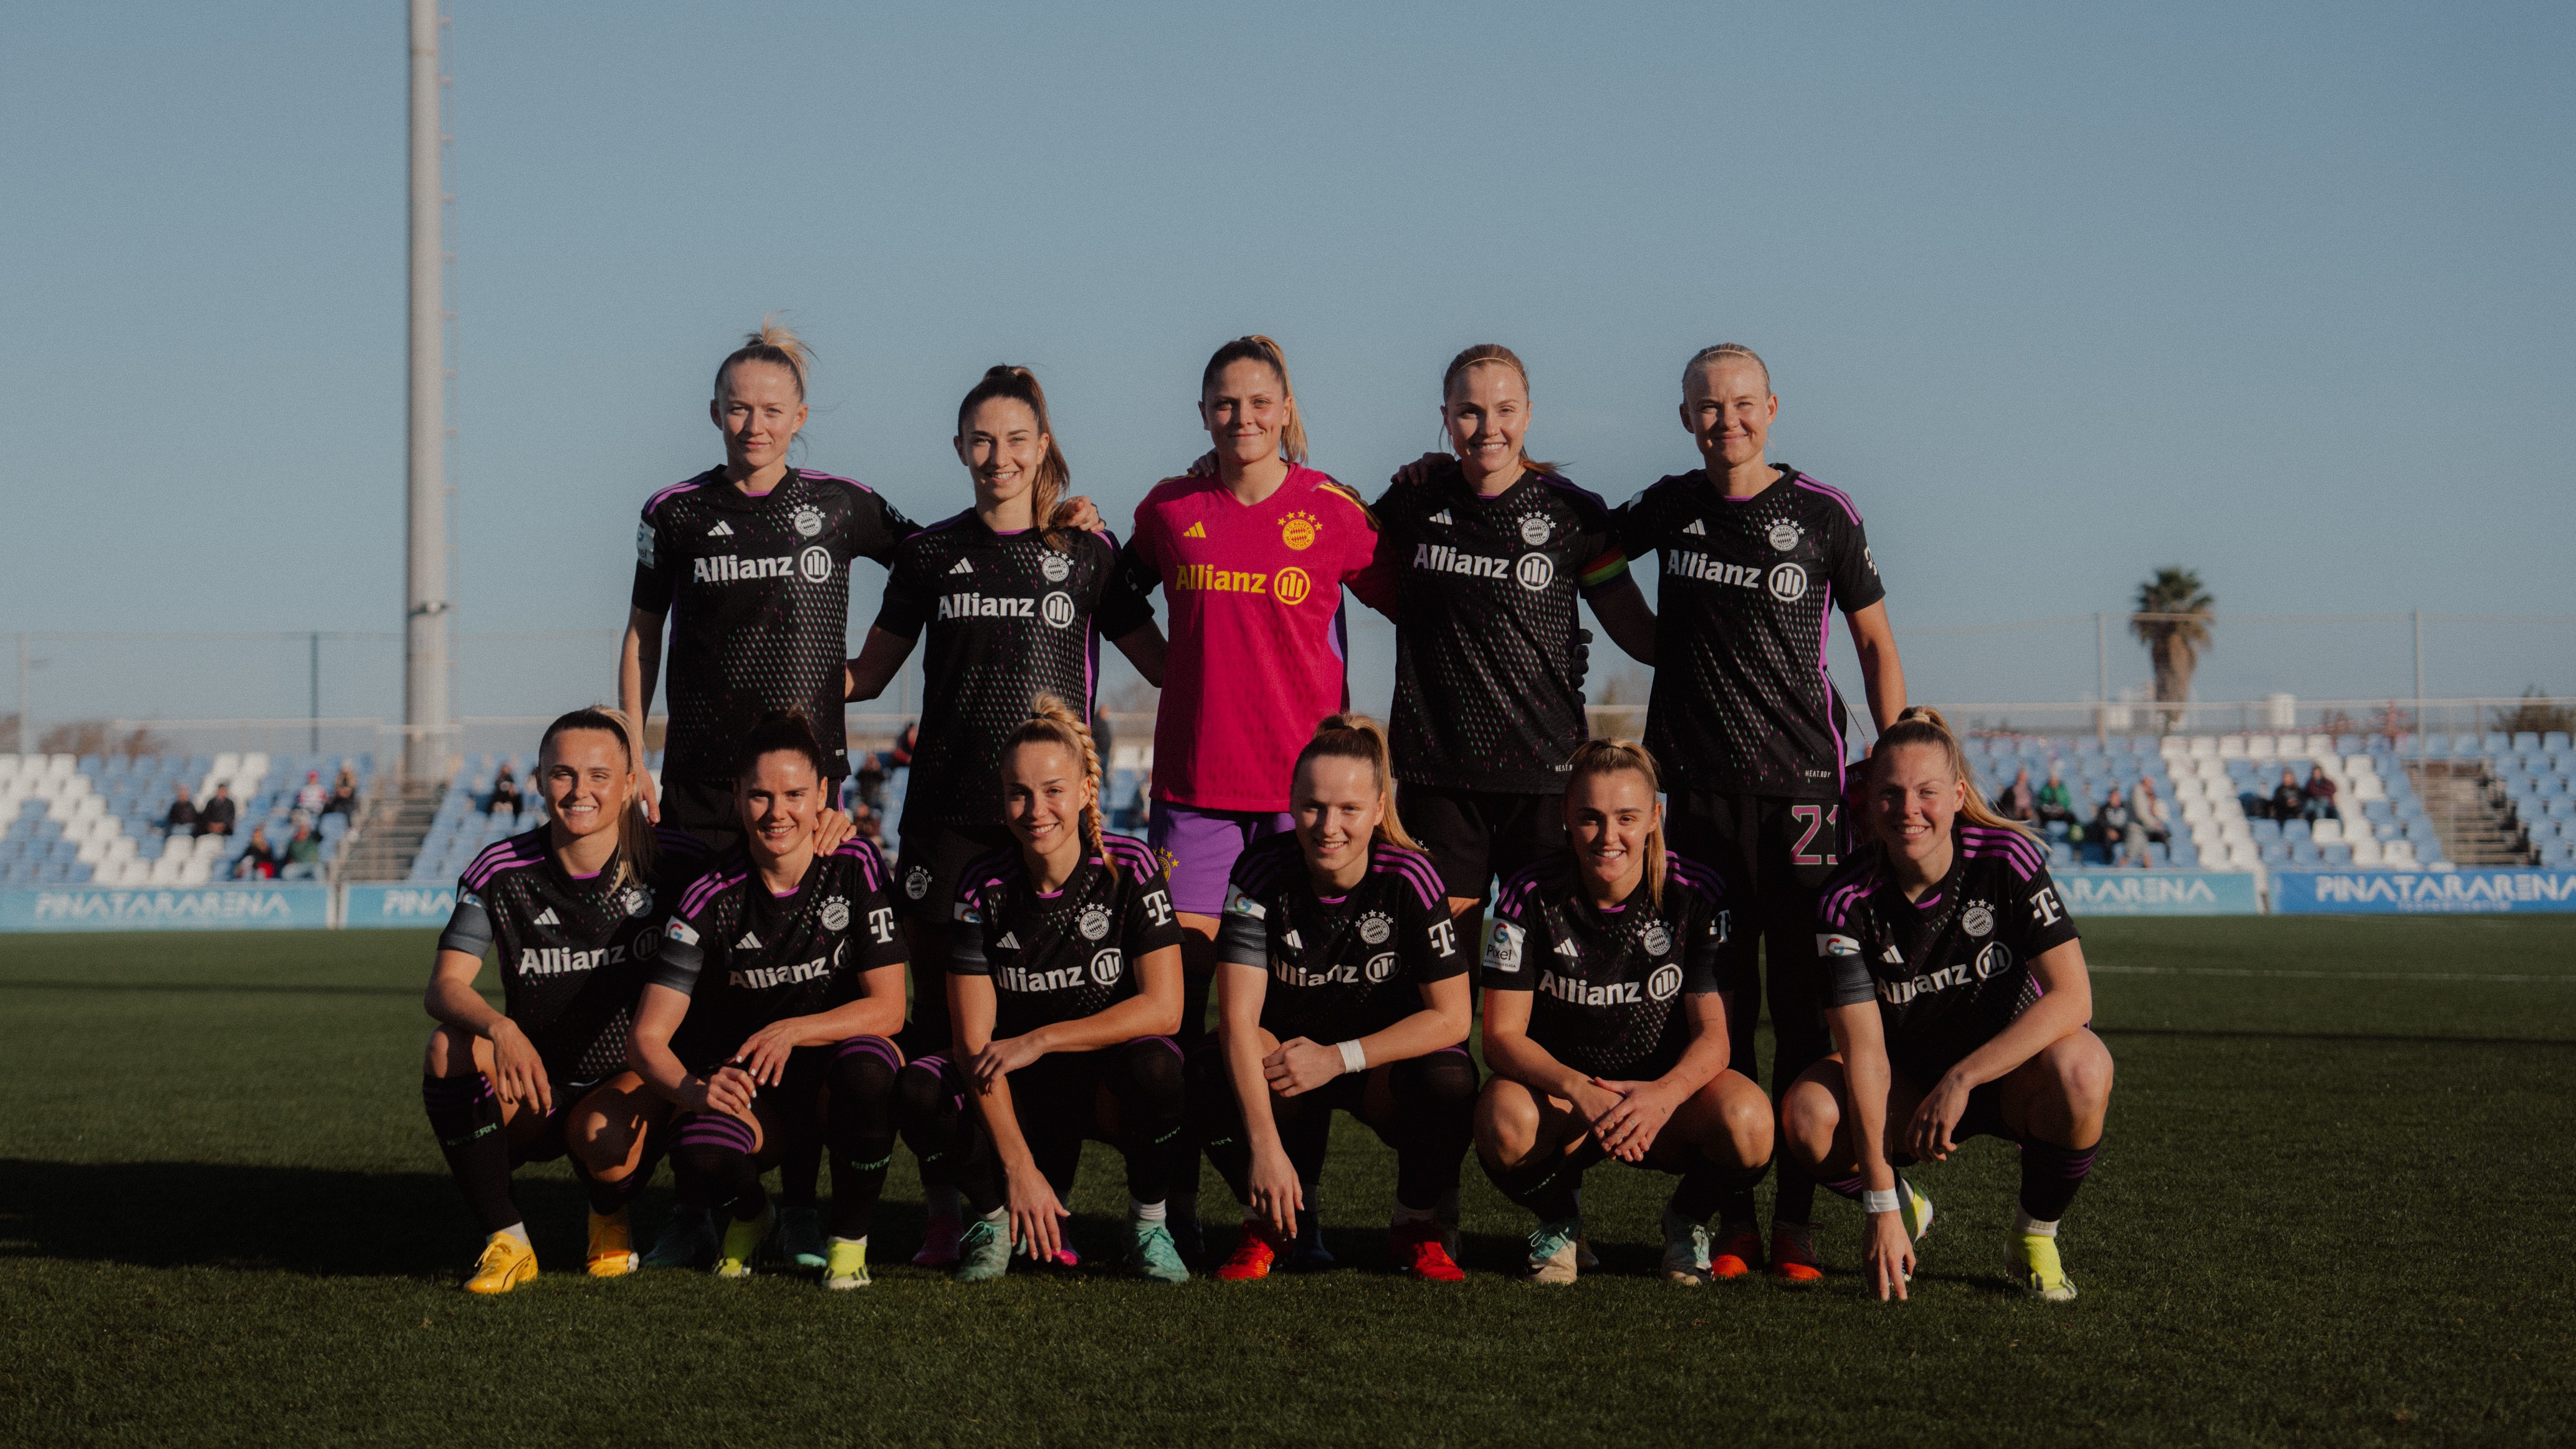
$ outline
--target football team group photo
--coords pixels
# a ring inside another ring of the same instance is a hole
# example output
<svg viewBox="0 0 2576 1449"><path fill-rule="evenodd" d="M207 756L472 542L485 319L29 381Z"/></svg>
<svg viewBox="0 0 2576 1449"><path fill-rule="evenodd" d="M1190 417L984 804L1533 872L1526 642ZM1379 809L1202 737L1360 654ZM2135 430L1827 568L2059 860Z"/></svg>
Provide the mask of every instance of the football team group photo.
<svg viewBox="0 0 2576 1449"><path fill-rule="evenodd" d="M136 0L16 9L0 54L0 474L0 1448L928 1445L2416 1447L2576 1440L2576 643L2576 349L2576 7L2143 4L1788 7L1735 0L1270 5Z"/></svg>

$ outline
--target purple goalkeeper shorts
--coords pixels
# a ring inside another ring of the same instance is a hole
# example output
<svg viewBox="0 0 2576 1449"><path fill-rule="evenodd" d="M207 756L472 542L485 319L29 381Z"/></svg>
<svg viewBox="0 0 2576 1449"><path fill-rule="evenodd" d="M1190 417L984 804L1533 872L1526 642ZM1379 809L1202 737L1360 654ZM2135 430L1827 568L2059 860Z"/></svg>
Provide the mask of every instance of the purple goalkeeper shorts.
<svg viewBox="0 0 2576 1449"><path fill-rule="evenodd" d="M1252 841L1292 828L1292 817L1287 813L1203 810L1158 799L1153 802L1146 838L1170 883L1173 906L1179 912L1215 917L1222 912L1232 866Z"/></svg>

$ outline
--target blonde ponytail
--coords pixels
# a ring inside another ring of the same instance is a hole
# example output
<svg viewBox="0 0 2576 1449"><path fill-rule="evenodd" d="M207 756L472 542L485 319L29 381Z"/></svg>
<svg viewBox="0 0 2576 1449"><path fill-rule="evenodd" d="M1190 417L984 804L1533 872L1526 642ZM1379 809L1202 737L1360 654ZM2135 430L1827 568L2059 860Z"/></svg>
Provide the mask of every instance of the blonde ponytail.
<svg viewBox="0 0 2576 1449"><path fill-rule="evenodd" d="M791 374L800 402L806 397L808 371L811 359L810 349L779 315L774 313L765 316L759 328L745 336L744 343L725 357L716 373L714 390L719 396L723 393L729 372L739 363L756 361L780 366Z"/></svg>
<svg viewBox="0 0 2576 1449"><path fill-rule="evenodd" d="M1965 786L1965 798L1958 814L1973 827L2010 830L2037 839L2026 826L1997 814L1980 789L1958 741L1940 712L1931 706L1912 706L1903 711L1896 722L1878 737L1871 756L1870 779L1879 779L1894 749L1911 745L1940 749L1952 772Z"/></svg>
<svg viewBox="0 0 2576 1449"><path fill-rule="evenodd" d="M657 841L643 802L640 778L645 772L639 735L623 711L593 705L567 713L551 722L540 739L540 762L558 736L568 731L587 730L609 733L619 740L626 756L629 775L628 798L617 819L617 845L613 860L612 885L640 884L650 879L658 859Z"/></svg>
<svg viewBox="0 0 2576 1449"><path fill-rule="evenodd" d="M1054 744L1074 756L1083 766L1091 794L1082 811L1085 850L1095 854L1114 878L1119 870L1115 858L1106 848L1105 818L1101 806L1103 770L1094 738L1086 723L1065 701L1051 693L1040 693L1032 703L1030 715L1012 733L1003 746L1003 756L1026 744Z"/></svg>
<svg viewBox="0 0 2576 1449"><path fill-rule="evenodd" d="M1282 392L1289 406L1289 416L1281 434L1283 456L1292 464L1303 465L1308 457L1307 437L1282 349L1276 341L1264 335L1253 334L1240 337L1221 346L1212 356L1203 372L1202 387L1203 395L1212 387L1225 367L1237 361L1256 361L1270 368L1279 378Z"/></svg>
<svg viewBox="0 0 2576 1449"><path fill-rule="evenodd" d="M1351 759L1367 764L1375 774L1381 807L1381 820L1373 834L1375 840L1417 853L1422 849L1405 831L1397 811L1389 741L1385 728L1369 716L1345 711L1324 718L1298 756L1291 774L1303 770L1310 760L1325 758Z"/></svg>
<svg viewBox="0 0 2576 1449"><path fill-rule="evenodd" d="M1644 778L1650 797L1660 797L1660 771L1650 752L1639 742L1624 739L1592 738L1576 748L1569 765L1568 785L1587 776L1634 772ZM1659 910L1662 904L1661 894L1667 873L1667 852L1661 818L1648 833L1645 851L1645 877L1651 903Z"/></svg>

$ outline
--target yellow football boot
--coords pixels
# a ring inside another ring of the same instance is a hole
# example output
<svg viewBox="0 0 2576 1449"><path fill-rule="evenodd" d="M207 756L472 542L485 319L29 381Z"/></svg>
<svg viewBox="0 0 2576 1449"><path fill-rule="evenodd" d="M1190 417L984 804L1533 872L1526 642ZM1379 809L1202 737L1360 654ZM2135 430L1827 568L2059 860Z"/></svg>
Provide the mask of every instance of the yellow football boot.
<svg viewBox="0 0 2576 1449"><path fill-rule="evenodd" d="M640 1255L633 1249L627 1212L622 1208L612 1215L590 1214L588 1220L587 1274L595 1278L608 1278L627 1275L640 1267Z"/></svg>
<svg viewBox="0 0 2576 1449"><path fill-rule="evenodd" d="M477 1261L475 1273L462 1285L466 1292L486 1296L503 1294L538 1276L538 1264L532 1246L512 1233L493 1233Z"/></svg>
<svg viewBox="0 0 2576 1449"><path fill-rule="evenodd" d="M2055 1236L2016 1230L2009 1235L2007 1246L2007 1271L2019 1282L2030 1296L2049 1302L2065 1302L2077 1298L2077 1288L2063 1267Z"/></svg>
<svg viewBox="0 0 2576 1449"><path fill-rule="evenodd" d="M842 1291L869 1286L871 1281L866 1262L866 1240L847 1241L835 1238L827 1246L824 1286L827 1290Z"/></svg>
<svg viewBox="0 0 2576 1449"><path fill-rule="evenodd" d="M717 1278L738 1279L751 1276L758 1252L771 1233L775 1220L775 1211L765 1205L758 1219L747 1221L728 1218L715 1271Z"/></svg>

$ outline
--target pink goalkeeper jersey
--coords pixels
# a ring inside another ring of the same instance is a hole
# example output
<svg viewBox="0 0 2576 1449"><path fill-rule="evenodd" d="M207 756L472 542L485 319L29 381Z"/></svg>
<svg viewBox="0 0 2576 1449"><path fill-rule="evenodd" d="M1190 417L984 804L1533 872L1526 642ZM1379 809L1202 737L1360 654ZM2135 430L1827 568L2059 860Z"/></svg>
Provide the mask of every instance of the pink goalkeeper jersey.
<svg viewBox="0 0 2576 1449"><path fill-rule="evenodd" d="M1288 809L1290 770L1318 721L1347 706L1344 586L1369 566L1377 539L1373 521L1357 497L1325 474L1296 466L1272 496L1247 508L1214 477L1179 477L1159 483L1139 506L1129 552L1140 573L1166 591L1169 645L1155 737L1154 797L1198 809L1279 812Z"/></svg>

